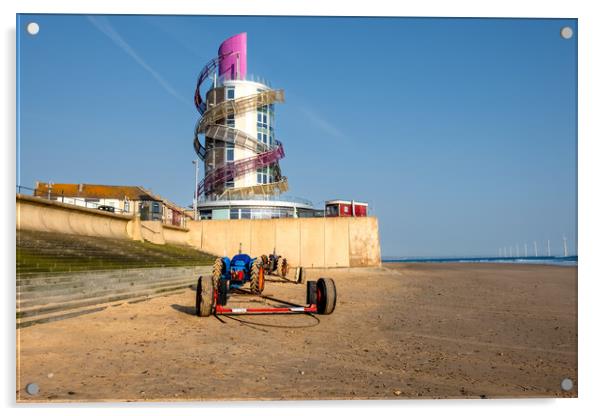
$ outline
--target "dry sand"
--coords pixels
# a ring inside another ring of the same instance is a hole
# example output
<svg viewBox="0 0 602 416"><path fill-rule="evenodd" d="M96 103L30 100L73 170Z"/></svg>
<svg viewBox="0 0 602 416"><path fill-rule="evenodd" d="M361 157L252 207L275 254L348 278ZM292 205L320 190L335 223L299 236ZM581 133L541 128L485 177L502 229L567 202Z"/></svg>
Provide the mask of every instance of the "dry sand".
<svg viewBox="0 0 602 416"><path fill-rule="evenodd" d="M309 399L357 399L541 397L577 397L577 267L464 264L389 264L380 269L330 270L338 288L337 310L330 316L252 316L199 318L193 315L195 294L192 290L135 304L125 303L100 312L61 321L32 326L17 331L18 348L17 401L127 401ZM287 300L305 301L305 286L268 282L265 293ZM25 385L35 381L41 389L36 397L26 394ZM559 386L565 377L576 382L572 391L564 393ZM237 302L251 299L238 296Z"/></svg>

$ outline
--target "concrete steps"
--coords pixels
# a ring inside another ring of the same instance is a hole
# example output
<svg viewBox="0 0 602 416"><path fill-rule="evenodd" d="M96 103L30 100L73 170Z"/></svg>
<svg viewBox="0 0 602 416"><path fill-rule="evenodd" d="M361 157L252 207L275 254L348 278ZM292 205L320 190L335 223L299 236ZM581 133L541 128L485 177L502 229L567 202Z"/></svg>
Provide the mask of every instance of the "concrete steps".
<svg viewBox="0 0 602 416"><path fill-rule="evenodd" d="M196 282L196 278L189 278L183 279L181 277L154 283L133 285L125 284L117 287L105 288L104 290L92 289L82 290L75 293L70 293L63 291L55 292L51 292L46 295L41 295L36 292L32 292L37 296L29 296L17 295L17 308L24 308L49 304L58 303L65 301L76 300L91 298L114 294L131 293L141 290L150 289L158 289L181 285L190 286Z"/></svg>
<svg viewBox="0 0 602 416"><path fill-rule="evenodd" d="M149 300L157 297L166 296L178 293L182 293L185 291L180 289L167 292L161 292L153 294L127 298L127 299L111 301L109 302L62 310L51 312L42 312L30 317L17 318L17 328L24 328L29 326L71 318L87 314L101 311L113 306L118 306L124 303L136 303Z"/></svg>
<svg viewBox="0 0 602 416"><path fill-rule="evenodd" d="M75 273L52 274L46 277L34 276L19 276L17 280L17 328L73 317L105 309L107 305L129 301L142 301L154 297L173 293L195 287L199 275L211 274L211 266L154 268L95 271Z"/></svg>

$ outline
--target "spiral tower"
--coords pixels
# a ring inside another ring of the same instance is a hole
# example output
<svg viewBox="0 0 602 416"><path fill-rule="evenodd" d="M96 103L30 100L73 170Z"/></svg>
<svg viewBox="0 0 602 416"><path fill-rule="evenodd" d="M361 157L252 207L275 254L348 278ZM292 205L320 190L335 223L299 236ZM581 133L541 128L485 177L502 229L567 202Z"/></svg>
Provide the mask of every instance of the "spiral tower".
<svg viewBox="0 0 602 416"><path fill-rule="evenodd" d="M197 80L194 98L194 103L200 115L195 127L194 148L197 155L204 163L205 175L197 189L197 203L201 219L221 219L290 217L311 215L314 209L309 201L282 196L288 189L288 179L282 175L279 162L285 156L283 144L275 137L275 103L284 103L284 90L272 89L266 81L247 74L247 33L240 33L224 41L218 49L218 54L203 67ZM203 97L202 87L207 83L211 84Z"/></svg>

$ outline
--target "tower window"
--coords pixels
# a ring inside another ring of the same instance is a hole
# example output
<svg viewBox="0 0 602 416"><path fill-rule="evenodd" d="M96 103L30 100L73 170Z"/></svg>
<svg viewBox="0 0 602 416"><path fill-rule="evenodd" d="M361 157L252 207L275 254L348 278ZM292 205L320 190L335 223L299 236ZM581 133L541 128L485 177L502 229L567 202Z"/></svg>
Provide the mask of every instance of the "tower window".
<svg viewBox="0 0 602 416"><path fill-rule="evenodd" d="M260 184L266 184L270 183L270 171L269 167L265 167L257 169L257 183Z"/></svg>
<svg viewBox="0 0 602 416"><path fill-rule="evenodd" d="M234 144L232 143L227 143L226 146L226 160L227 162L231 162L234 161Z"/></svg>
<svg viewBox="0 0 602 416"><path fill-rule="evenodd" d="M227 87L226 90L226 97L228 100L233 99L235 98L235 94L234 87Z"/></svg>
<svg viewBox="0 0 602 416"><path fill-rule="evenodd" d="M234 114L229 114L226 119L226 125L229 127L235 127L235 119Z"/></svg>

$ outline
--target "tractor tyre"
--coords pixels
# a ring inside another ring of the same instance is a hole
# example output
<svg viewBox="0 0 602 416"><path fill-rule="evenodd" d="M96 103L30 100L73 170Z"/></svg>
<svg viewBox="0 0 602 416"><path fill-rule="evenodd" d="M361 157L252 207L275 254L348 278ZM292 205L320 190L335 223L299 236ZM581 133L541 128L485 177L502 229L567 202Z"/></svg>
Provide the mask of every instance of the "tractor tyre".
<svg viewBox="0 0 602 416"><path fill-rule="evenodd" d="M251 291L255 294L262 294L265 284L265 271L263 266L260 261L256 261L252 263L251 274L251 278L250 285Z"/></svg>
<svg viewBox="0 0 602 416"><path fill-rule="evenodd" d="M269 260L268 256L264 254L265 255L261 255L261 261L264 266L264 267L268 272L269 270Z"/></svg>
<svg viewBox="0 0 602 416"><path fill-rule="evenodd" d="M213 284L214 288L218 289L219 279L220 281L222 274L223 276L224 268L225 266L222 257L217 257L214 262L212 274Z"/></svg>
<svg viewBox="0 0 602 416"><path fill-rule="evenodd" d="M228 286L228 281L225 279L220 279L218 284L217 303L219 305L224 306L227 304Z"/></svg>
<svg viewBox="0 0 602 416"><path fill-rule="evenodd" d="M336 289L335 284L333 280L329 278L320 278L317 282L317 286L316 288L318 313L326 315L330 314L334 311L336 304Z"/></svg>
<svg viewBox="0 0 602 416"><path fill-rule="evenodd" d="M288 272L288 263L285 257L279 257L277 263L277 275L284 278L287 276Z"/></svg>
<svg viewBox="0 0 602 416"><path fill-rule="evenodd" d="M210 315L212 311L213 307L214 295L214 291L213 280L211 276L200 276L197 283L196 296L196 315L201 317L205 317Z"/></svg>
<svg viewBox="0 0 602 416"><path fill-rule="evenodd" d="M315 305L317 302L317 293L316 295L317 289L317 282L315 281L307 281L306 288L306 301L307 305Z"/></svg>
<svg viewBox="0 0 602 416"><path fill-rule="evenodd" d="M298 267L296 270L295 282L298 284L306 283L305 282L305 275L304 271L302 267Z"/></svg>

